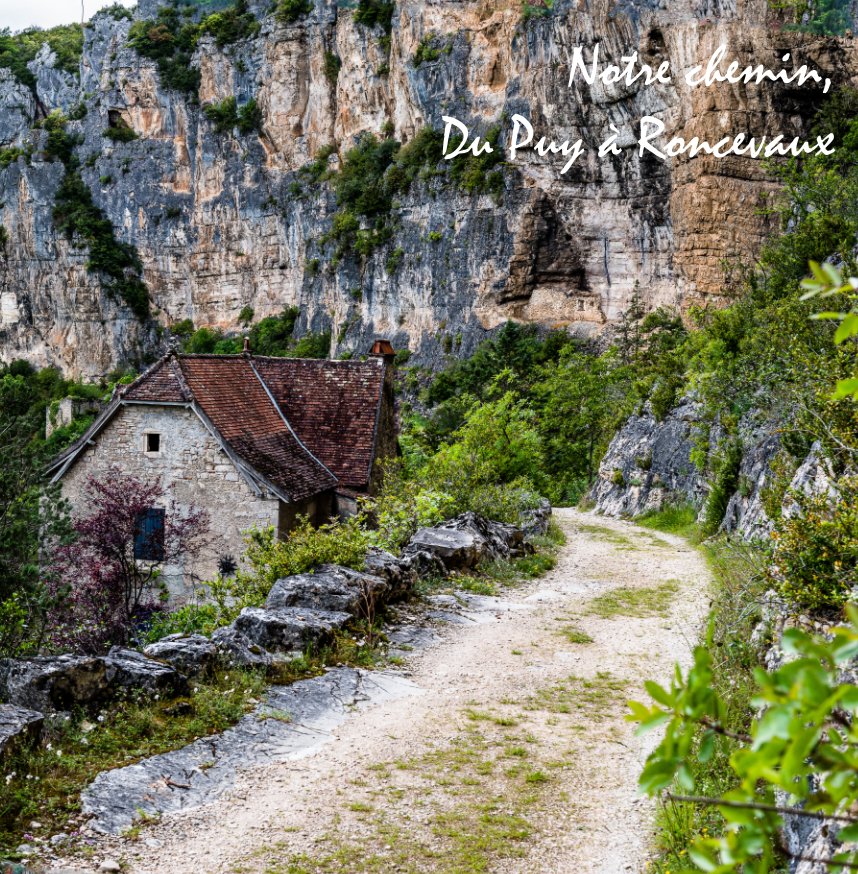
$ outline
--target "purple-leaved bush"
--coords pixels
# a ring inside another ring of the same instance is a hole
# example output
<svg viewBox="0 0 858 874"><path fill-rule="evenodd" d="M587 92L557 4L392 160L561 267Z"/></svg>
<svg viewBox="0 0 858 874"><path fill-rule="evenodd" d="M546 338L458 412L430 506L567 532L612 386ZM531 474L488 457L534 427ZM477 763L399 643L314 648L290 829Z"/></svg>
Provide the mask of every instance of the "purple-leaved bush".
<svg viewBox="0 0 858 874"><path fill-rule="evenodd" d="M112 645L128 644L136 625L159 605L159 578L164 565L180 565L190 569L207 545L209 522L207 513L194 506L179 508L169 490L165 489L159 479L144 481L114 468L102 480L91 476L86 483L84 504L91 511L85 516L76 516L73 522L74 540L56 549L46 580L53 605L49 610L48 633L52 648L85 653L102 653ZM135 559L134 543L141 515L153 506L165 509L163 545L158 561Z"/></svg>

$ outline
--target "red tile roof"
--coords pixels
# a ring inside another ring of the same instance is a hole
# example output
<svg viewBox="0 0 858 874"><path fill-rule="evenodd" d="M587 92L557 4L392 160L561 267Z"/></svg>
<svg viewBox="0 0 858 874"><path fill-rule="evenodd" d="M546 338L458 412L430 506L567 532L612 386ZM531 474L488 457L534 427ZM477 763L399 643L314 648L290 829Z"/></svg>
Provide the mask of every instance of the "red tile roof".
<svg viewBox="0 0 858 874"><path fill-rule="evenodd" d="M300 501L336 485L336 478L300 441L278 409L256 372L249 356L230 357L184 355L177 358L178 366L195 401L230 448L254 469L280 489L294 501Z"/></svg>
<svg viewBox="0 0 858 874"><path fill-rule="evenodd" d="M253 357L248 355L222 356L170 354L159 360L134 382L120 389L109 407L78 442L51 464L59 479L74 461L74 456L109 420L123 403L182 403L196 406L234 455L294 503L331 488L365 489L369 484L378 436L377 431L383 396L385 365L379 357L362 362Z"/></svg>
<svg viewBox="0 0 858 874"><path fill-rule="evenodd" d="M268 386L283 413L304 443L337 477L342 486L357 488L368 487L375 453L377 422L381 403L385 372L384 362L376 357L363 362L273 358L253 358L257 371Z"/></svg>

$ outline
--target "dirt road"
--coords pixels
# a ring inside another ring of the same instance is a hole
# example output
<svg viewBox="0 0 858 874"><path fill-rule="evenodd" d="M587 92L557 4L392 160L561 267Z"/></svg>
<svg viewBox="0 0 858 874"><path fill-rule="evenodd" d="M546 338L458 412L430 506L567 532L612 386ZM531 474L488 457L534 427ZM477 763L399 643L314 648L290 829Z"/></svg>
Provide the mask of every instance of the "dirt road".
<svg viewBox="0 0 858 874"><path fill-rule="evenodd" d="M329 742L305 757L244 772L235 788L215 803L148 824L130 838L106 839L95 848L94 860L115 859L136 874L227 872L314 872L411 871L604 873L644 871L654 809L636 794L636 780L647 751L624 718L629 698L644 699L643 679L667 679L676 659L687 663L707 601L708 572L701 556L681 539L565 509L556 514L569 539L554 570L543 578L505 593L496 608L457 623L441 623L438 643L405 659L403 669L421 692L358 712L333 732Z"/></svg>

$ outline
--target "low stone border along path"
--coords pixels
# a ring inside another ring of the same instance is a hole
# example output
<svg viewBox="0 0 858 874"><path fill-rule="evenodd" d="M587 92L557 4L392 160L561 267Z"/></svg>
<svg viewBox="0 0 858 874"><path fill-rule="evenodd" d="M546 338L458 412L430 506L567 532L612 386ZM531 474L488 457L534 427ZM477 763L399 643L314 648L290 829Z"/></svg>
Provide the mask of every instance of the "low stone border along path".
<svg viewBox="0 0 858 874"><path fill-rule="evenodd" d="M116 861L133 874L360 872L523 872L597 874L645 871L653 820L653 803L637 796L636 781L653 738L637 739L625 718L628 699L645 700L644 679L668 680L675 662L688 663L708 601L709 574L702 555L679 538L573 510L555 511L568 537L555 569L543 578L505 591L499 598L437 598L431 632L413 635L416 644L390 676L399 678L395 693L359 701L343 715L318 726L313 744L281 745L282 755L262 766L233 756L230 785L206 803L172 811L120 836L99 836L88 859L69 860L62 870L93 870Z"/></svg>

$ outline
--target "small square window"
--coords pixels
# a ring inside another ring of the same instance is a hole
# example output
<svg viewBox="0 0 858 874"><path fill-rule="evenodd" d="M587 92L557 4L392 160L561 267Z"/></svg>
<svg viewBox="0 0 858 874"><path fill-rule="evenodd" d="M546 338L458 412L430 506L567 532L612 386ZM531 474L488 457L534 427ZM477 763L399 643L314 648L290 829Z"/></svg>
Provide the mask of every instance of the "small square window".
<svg viewBox="0 0 858 874"><path fill-rule="evenodd" d="M158 433L147 433L145 436L145 452L148 454L156 454L160 453L161 447L161 435Z"/></svg>

